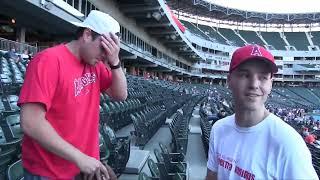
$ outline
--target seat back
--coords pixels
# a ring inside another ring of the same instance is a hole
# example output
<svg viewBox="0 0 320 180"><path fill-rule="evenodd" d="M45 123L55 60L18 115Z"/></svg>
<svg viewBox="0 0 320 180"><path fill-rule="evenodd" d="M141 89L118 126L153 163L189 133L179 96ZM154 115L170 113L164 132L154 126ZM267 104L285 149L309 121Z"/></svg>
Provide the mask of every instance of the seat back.
<svg viewBox="0 0 320 180"><path fill-rule="evenodd" d="M167 154L169 154L169 152L167 148L163 143L159 142L160 150L161 148L162 153Z"/></svg>
<svg viewBox="0 0 320 180"><path fill-rule="evenodd" d="M18 114L13 114L15 115L11 115L7 117L6 116L7 125L9 126L11 134L13 139L18 138L22 138L23 134L22 130L20 126L20 115Z"/></svg>
<svg viewBox="0 0 320 180"><path fill-rule="evenodd" d="M138 180L150 180L150 178L143 172L141 172L138 177Z"/></svg>
<svg viewBox="0 0 320 180"><path fill-rule="evenodd" d="M6 139L3 131L1 127L0 128L0 144L6 143Z"/></svg>
<svg viewBox="0 0 320 180"><path fill-rule="evenodd" d="M99 143L100 155L100 159L101 161L105 161L110 156L110 152L101 133L99 133Z"/></svg>
<svg viewBox="0 0 320 180"><path fill-rule="evenodd" d="M152 176L156 177L160 177L160 173L159 169L157 165L153 160L149 158L147 161L148 161L148 164L150 171L152 175Z"/></svg>
<svg viewBox="0 0 320 180"><path fill-rule="evenodd" d="M164 163L164 159L161 153L158 149L154 149L154 153L157 159L158 163Z"/></svg>
<svg viewBox="0 0 320 180"><path fill-rule="evenodd" d="M21 160L18 160L18 161L9 166L9 167L7 171L7 176L8 180L19 180L23 179L23 176L24 174Z"/></svg>
<svg viewBox="0 0 320 180"><path fill-rule="evenodd" d="M105 136L105 139L104 139L108 147L112 147L116 144L117 140L114 132L110 127L105 124L103 126L103 132Z"/></svg>

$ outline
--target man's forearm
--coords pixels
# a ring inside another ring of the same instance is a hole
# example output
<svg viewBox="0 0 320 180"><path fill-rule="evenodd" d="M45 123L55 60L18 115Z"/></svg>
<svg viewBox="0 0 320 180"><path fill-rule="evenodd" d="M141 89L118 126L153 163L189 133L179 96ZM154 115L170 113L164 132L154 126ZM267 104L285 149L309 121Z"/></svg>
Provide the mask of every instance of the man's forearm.
<svg viewBox="0 0 320 180"><path fill-rule="evenodd" d="M127 82L124 74L122 68L120 68L112 70L112 83L111 87L107 90L108 93L113 99L118 100L125 100L127 97Z"/></svg>
<svg viewBox="0 0 320 180"><path fill-rule="evenodd" d="M23 129L25 134L26 134L39 143L42 147L51 152L62 158L75 163L79 156L85 155L83 153L66 141L60 137L54 129L45 118L37 121L37 123L33 123L32 125L27 123L24 123L24 127Z"/></svg>

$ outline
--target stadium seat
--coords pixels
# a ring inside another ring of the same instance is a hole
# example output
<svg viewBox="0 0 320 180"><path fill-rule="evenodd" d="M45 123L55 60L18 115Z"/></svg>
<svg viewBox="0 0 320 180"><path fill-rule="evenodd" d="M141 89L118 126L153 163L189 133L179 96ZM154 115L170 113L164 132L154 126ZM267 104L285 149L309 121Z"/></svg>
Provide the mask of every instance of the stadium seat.
<svg viewBox="0 0 320 180"><path fill-rule="evenodd" d="M139 172L138 180L160 180L160 178L158 177L151 177L146 174L147 173L142 172L140 174Z"/></svg>
<svg viewBox="0 0 320 180"><path fill-rule="evenodd" d="M7 171L7 176L8 180L20 180L24 179L23 176L24 172L23 171L22 162L23 161L19 160L14 163L10 165Z"/></svg>
<svg viewBox="0 0 320 180"><path fill-rule="evenodd" d="M268 44L273 46L276 50L286 50L285 45L286 47L286 44L282 38L281 38L279 33L277 32L264 32L262 31L260 32L262 36Z"/></svg>
<svg viewBox="0 0 320 180"><path fill-rule="evenodd" d="M185 158L185 155L181 153L169 153L169 151L167 147L163 144L160 141L159 145L163 155L165 157L167 156L168 157L170 161L175 162L184 162Z"/></svg>
<svg viewBox="0 0 320 180"><path fill-rule="evenodd" d="M18 139L11 141L7 141L5 136L3 132L1 126L0 128L0 174L5 171L12 160L18 156L19 147L21 140L22 139Z"/></svg>
<svg viewBox="0 0 320 180"><path fill-rule="evenodd" d="M232 45L240 47L244 45L245 42L238 36L234 33L234 31L230 29L220 28L217 30L232 43Z"/></svg>
<svg viewBox="0 0 320 180"><path fill-rule="evenodd" d="M182 173L168 173L167 168L166 170L165 164L161 163L156 163L156 164L158 167L160 174L160 180L186 180L186 175Z"/></svg>
<svg viewBox="0 0 320 180"><path fill-rule="evenodd" d="M136 140L136 145L140 146L144 146L149 140L156 132L161 126L165 121L166 117L167 114L162 110L160 106L156 105L157 106L150 106L141 111L131 114L130 117L133 123L133 125L135 129Z"/></svg>
<svg viewBox="0 0 320 180"><path fill-rule="evenodd" d="M107 163L112 167L116 174L120 174L124 171L130 155L130 141L129 137L116 137L114 132L110 127L105 124L100 128L102 128L101 131L100 131L106 145L107 150L111 153L110 154L107 159Z"/></svg>
<svg viewBox="0 0 320 180"><path fill-rule="evenodd" d="M160 163L164 164L165 167L167 172L170 173L186 173L186 163L178 162L174 162L170 160L169 156L163 156L165 155L158 150L159 149L154 149L154 153L157 159L158 163Z"/></svg>
<svg viewBox="0 0 320 180"><path fill-rule="evenodd" d="M263 41L258 37L256 32L254 31L247 31L239 30L239 34L248 42L246 43L253 44L257 44L261 46L264 46L265 45Z"/></svg>
<svg viewBox="0 0 320 180"><path fill-rule="evenodd" d="M110 155L110 152L104 139L102 135L101 134L100 132L99 134L99 143L100 157L100 161L105 162L106 162Z"/></svg>
<svg viewBox="0 0 320 180"><path fill-rule="evenodd" d="M6 137L7 141L11 141L22 138L23 134L22 130L20 126L20 115L18 114L13 114L15 115L10 115L6 117L5 118L5 119L0 121L0 126L1 126Z"/></svg>
<svg viewBox="0 0 320 180"><path fill-rule="evenodd" d="M308 51L308 46L310 45L309 43L306 35L305 32L284 32L284 34L286 37L286 38L290 45L294 46L298 50L304 51Z"/></svg>
<svg viewBox="0 0 320 180"><path fill-rule="evenodd" d="M147 161L148 165L149 168L151 173L152 177L157 178L159 178L161 180L163 179L160 177L160 171L157 165L153 160L149 158Z"/></svg>

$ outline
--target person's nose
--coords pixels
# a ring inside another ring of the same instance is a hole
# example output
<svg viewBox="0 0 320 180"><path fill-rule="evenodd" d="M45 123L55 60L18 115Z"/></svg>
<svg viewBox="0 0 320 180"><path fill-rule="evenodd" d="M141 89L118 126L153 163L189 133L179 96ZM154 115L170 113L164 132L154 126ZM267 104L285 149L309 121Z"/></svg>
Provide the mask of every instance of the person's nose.
<svg viewBox="0 0 320 180"><path fill-rule="evenodd" d="M258 89L259 85L260 85L260 81L258 77L259 76L254 75L250 75L252 76L248 79L250 80L249 84L249 88L252 89Z"/></svg>

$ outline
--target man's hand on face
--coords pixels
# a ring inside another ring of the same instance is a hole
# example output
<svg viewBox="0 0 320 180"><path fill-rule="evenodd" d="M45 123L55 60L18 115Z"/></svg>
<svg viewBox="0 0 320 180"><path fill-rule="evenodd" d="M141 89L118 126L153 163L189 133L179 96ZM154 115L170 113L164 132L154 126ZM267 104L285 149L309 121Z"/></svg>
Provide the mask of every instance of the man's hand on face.
<svg viewBox="0 0 320 180"><path fill-rule="evenodd" d="M101 42L103 49L105 52L105 58L104 62L105 64L109 64L113 66L117 65L119 62L119 58L120 44L120 40L115 34L111 33L106 33L101 36Z"/></svg>

